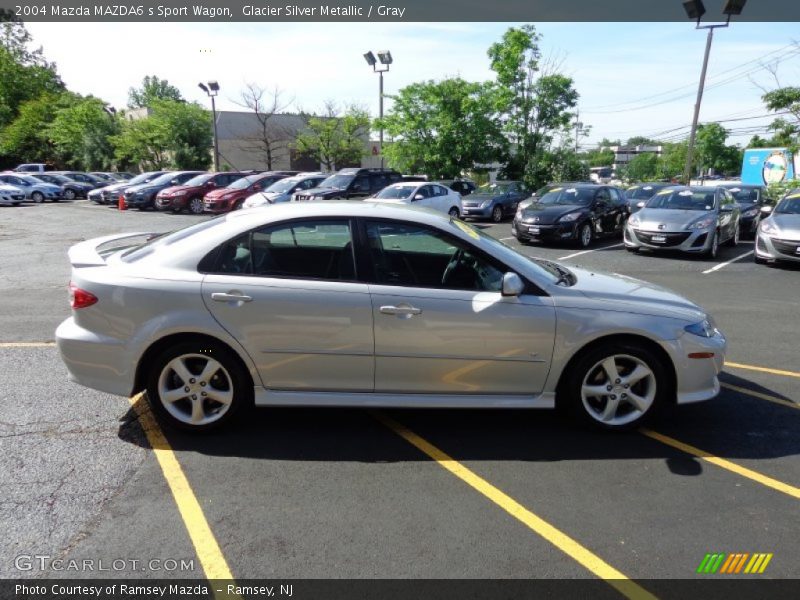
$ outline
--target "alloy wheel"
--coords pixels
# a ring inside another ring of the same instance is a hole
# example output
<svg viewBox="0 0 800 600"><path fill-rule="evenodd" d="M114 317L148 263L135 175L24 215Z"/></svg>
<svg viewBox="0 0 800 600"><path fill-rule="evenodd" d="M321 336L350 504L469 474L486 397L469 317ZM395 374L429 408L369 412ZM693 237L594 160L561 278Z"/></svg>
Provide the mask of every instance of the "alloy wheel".
<svg viewBox="0 0 800 600"><path fill-rule="evenodd" d="M181 354L170 361L163 367L158 380L158 400L169 414L179 422L192 426L208 425L221 419L229 410L234 398L234 386L230 375L220 362L209 356L201 354Z"/></svg>
<svg viewBox="0 0 800 600"><path fill-rule="evenodd" d="M188 205L189 211L193 214L201 214L203 211L203 202L201 198L196 197L191 199Z"/></svg>
<svg viewBox="0 0 800 600"><path fill-rule="evenodd" d="M651 408L656 397L656 377L652 370L642 359L626 354L615 354L597 362L586 374L581 387L581 400L585 411L595 421L608 426L622 426L638 420Z"/></svg>

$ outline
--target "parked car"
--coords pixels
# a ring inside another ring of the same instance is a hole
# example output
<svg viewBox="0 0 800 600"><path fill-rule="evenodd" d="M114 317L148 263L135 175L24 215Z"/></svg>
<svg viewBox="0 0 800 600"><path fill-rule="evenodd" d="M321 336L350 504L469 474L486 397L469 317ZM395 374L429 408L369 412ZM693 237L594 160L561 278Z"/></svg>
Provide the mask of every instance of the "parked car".
<svg viewBox="0 0 800 600"><path fill-rule="evenodd" d="M291 201L293 194L302 192L319 186L329 175L315 171L310 173L303 173L277 181L262 191L249 196L244 202L242 208L251 208L271 204Z"/></svg>
<svg viewBox="0 0 800 600"><path fill-rule="evenodd" d="M136 208L140 210L145 210L148 208L154 208L156 195L161 191L169 187L179 186L193 178L204 173L201 171L168 171L162 175L148 182L129 186L122 192L126 203L129 208Z"/></svg>
<svg viewBox="0 0 800 600"><path fill-rule="evenodd" d="M674 186L660 191L643 205L640 211L629 217L625 230L624 241L627 251L636 252L643 248L654 250L676 250L715 258L720 244L724 243L730 246L737 246L740 234L740 213L739 208L730 192L722 187L698 186Z"/></svg>
<svg viewBox="0 0 800 600"><path fill-rule="evenodd" d="M528 205L518 210L512 223L512 235L524 243L538 241L561 242L573 242L584 248L589 246L595 238L621 235L628 213L627 204L621 191L613 186L585 183L580 184L566 184L551 188L543 195L535 199Z"/></svg>
<svg viewBox="0 0 800 600"><path fill-rule="evenodd" d="M125 172L126 173L112 172L89 172L89 174L109 184L126 181L134 176L132 174Z"/></svg>
<svg viewBox="0 0 800 600"><path fill-rule="evenodd" d="M209 192L220 188L224 188L245 176L244 172L221 172L217 173L202 173L177 186L171 186L160 191L156 196L155 207L159 210L170 210L177 213L187 208L192 214L200 214L204 211L203 197Z"/></svg>
<svg viewBox="0 0 800 600"><path fill-rule="evenodd" d="M49 183L30 175L14 172L16 173L0 173L0 182L17 187L23 191L27 199L37 203L43 202L47 200L57 202L60 198L62 194L62 190L60 186Z"/></svg>
<svg viewBox="0 0 800 600"><path fill-rule="evenodd" d="M0 204L17 206L25 200L25 192L16 186L0 183Z"/></svg>
<svg viewBox="0 0 800 600"><path fill-rule="evenodd" d="M94 176L84 172L74 171L55 171L52 173L63 175L68 178L78 182L88 184L96 188L107 186L107 183L100 179Z"/></svg>
<svg viewBox="0 0 800 600"><path fill-rule="evenodd" d="M265 189L277 181L297 174L299 171L273 171L248 175L239 179L227 187L214 190L206 194L204 198L204 211L217 214L239 209L247 198L255 193Z"/></svg>
<svg viewBox="0 0 800 600"><path fill-rule="evenodd" d="M372 197L377 203L403 204L428 208L448 214L454 218L459 218L462 212L462 200L460 194L440 183L399 182L388 186Z"/></svg>
<svg viewBox="0 0 800 600"><path fill-rule="evenodd" d="M527 193L521 181L498 181L494 183L482 185L466 199L462 201L463 207L463 216L484 219L489 219L498 224L505 218L514 215L520 202L526 198Z"/></svg>
<svg viewBox="0 0 800 600"><path fill-rule="evenodd" d="M761 185L744 185L740 183L729 183L720 185L731 193L739 207L741 215L740 230L740 234L750 237L755 237L761 213L761 207L769 205L774 205L774 200L768 197L768 192L766 187Z"/></svg>
<svg viewBox="0 0 800 600"><path fill-rule="evenodd" d="M320 183L319 187L295 193L291 199L295 201L349 199L364 198L375 194L388 185L401 181L403 175L391 169L367 168L345 168L330 176Z"/></svg>
<svg viewBox="0 0 800 600"><path fill-rule="evenodd" d="M459 193L462 197L470 195L477 189L477 185L472 181L468 179L457 179L453 180L441 180L438 182Z"/></svg>
<svg viewBox="0 0 800 600"><path fill-rule="evenodd" d="M132 186L146 184L151 182L167 173L167 171L160 171L162 170L143 173L127 181L121 182L104 187L99 190L101 194L99 198L102 204L118 204L120 195L123 195L125 190Z"/></svg>
<svg viewBox="0 0 800 600"><path fill-rule="evenodd" d="M642 182L628 187L625 191L625 196L627 201L630 214L637 212L640 208L638 203L645 202L660 191L668 187L673 187L675 184L664 182Z"/></svg>
<svg viewBox="0 0 800 600"><path fill-rule="evenodd" d="M754 257L755 262L761 264L781 261L800 262L800 187L784 195L774 208L768 205L762 207L763 215L758 226Z"/></svg>
<svg viewBox="0 0 800 600"><path fill-rule="evenodd" d="M252 406L289 406L565 408L586 422L609 431L639 427L663 406L707 400L716 396L727 343L711 316L695 303L663 288L638 280L526 257L465 222L426 210L368 202L310 202L281 204L234 213L152 239L140 234L116 234L83 242L70 248L72 315L59 326L54 337L72 381L101 391L128 397L145 389L156 416L168 425L196 431L219 427Z"/></svg>
<svg viewBox="0 0 800 600"><path fill-rule="evenodd" d="M579 185L593 182L589 181L571 181L569 182L558 182L545 185L534 192L527 198L521 201L517 209L524 208L543 196L552 189L559 187L567 187L575 185Z"/></svg>
<svg viewBox="0 0 800 600"><path fill-rule="evenodd" d="M51 166L44 163L27 163L18 165L14 170L15 172L26 173L42 173L46 171L53 170Z"/></svg>
<svg viewBox="0 0 800 600"><path fill-rule="evenodd" d="M95 188L90 184L78 182L63 175L50 172L45 173L36 173L36 178L42 180L43 182L59 186L61 193L61 197L68 200L73 200L77 198L86 198L90 192Z"/></svg>

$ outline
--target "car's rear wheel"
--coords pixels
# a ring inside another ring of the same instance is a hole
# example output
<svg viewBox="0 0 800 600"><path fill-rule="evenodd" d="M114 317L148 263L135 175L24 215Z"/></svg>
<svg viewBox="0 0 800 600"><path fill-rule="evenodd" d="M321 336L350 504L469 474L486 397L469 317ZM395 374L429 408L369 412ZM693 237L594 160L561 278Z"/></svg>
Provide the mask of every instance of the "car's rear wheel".
<svg viewBox="0 0 800 600"><path fill-rule="evenodd" d="M451 207L449 211L448 212L449 216L453 218L458 218L461 216L457 207Z"/></svg>
<svg viewBox="0 0 800 600"><path fill-rule="evenodd" d="M190 200L188 204L189 213L197 215L202 214L204 207L202 198L196 197Z"/></svg>
<svg viewBox="0 0 800 600"><path fill-rule="evenodd" d="M158 417L171 426L185 430L202 431L217 428L230 420L244 407L252 404L252 384L248 385L248 377L241 365L227 349L219 344L204 342L186 342L175 345L164 352L154 361L147 380L147 393L150 404Z"/></svg>
<svg viewBox="0 0 800 600"><path fill-rule="evenodd" d="M496 205L493 209L491 215L492 222L499 223L503 220L503 211L502 206Z"/></svg>
<svg viewBox="0 0 800 600"><path fill-rule="evenodd" d="M667 399L670 392L670 380L668 372L661 359L645 346L634 342L614 343L610 342L594 348L580 356L573 366L573 373L567 373L563 391L567 407L583 422L606 430L628 430L639 426L648 420Z"/></svg>
<svg viewBox="0 0 800 600"><path fill-rule="evenodd" d="M42 193L37 191L36 191L32 193L31 198L35 203L41 203L44 201L44 197Z"/></svg>

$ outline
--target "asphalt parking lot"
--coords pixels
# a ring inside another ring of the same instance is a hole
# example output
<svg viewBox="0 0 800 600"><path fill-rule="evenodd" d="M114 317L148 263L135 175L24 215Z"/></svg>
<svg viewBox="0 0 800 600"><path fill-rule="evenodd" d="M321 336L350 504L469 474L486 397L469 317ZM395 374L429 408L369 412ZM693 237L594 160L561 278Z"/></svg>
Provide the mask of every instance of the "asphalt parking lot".
<svg viewBox="0 0 800 600"><path fill-rule="evenodd" d="M625 252L620 239L600 241L587 252L570 247L523 246L511 237L510 224L481 224L487 232L526 254L644 279L676 290L709 309L730 341L721 395L713 401L671 410L649 430L616 436L586 431L550 412L290 409L260 409L248 422L208 436L191 436L158 429L140 400L109 396L71 383L52 343L55 326L69 314L67 247L83 239L123 231L167 231L206 217L117 210L80 201L0 208L0 287L3 297L0 326L0 440L0 578L96 577L98 561L119 560L110 575L151 578L458 578L519 579L631 578L635 587L611 586L625 596L660 592L658 580L723 577L695 572L707 553L773 554L764 573L724 576L754 579L797 579L800 532L800 352L800 268L755 266L751 240L721 250L716 260ZM59 570L52 559L67 561L95 560L93 569Z"/></svg>

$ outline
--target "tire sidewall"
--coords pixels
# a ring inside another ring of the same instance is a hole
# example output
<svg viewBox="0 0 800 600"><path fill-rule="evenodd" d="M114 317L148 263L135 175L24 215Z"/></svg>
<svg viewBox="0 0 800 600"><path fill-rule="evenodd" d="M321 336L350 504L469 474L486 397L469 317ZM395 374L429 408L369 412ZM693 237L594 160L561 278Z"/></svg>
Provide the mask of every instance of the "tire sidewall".
<svg viewBox="0 0 800 600"><path fill-rule="evenodd" d="M500 205L496 205L492 210L491 216L491 220L496 223L502 222L503 218L503 210Z"/></svg>

